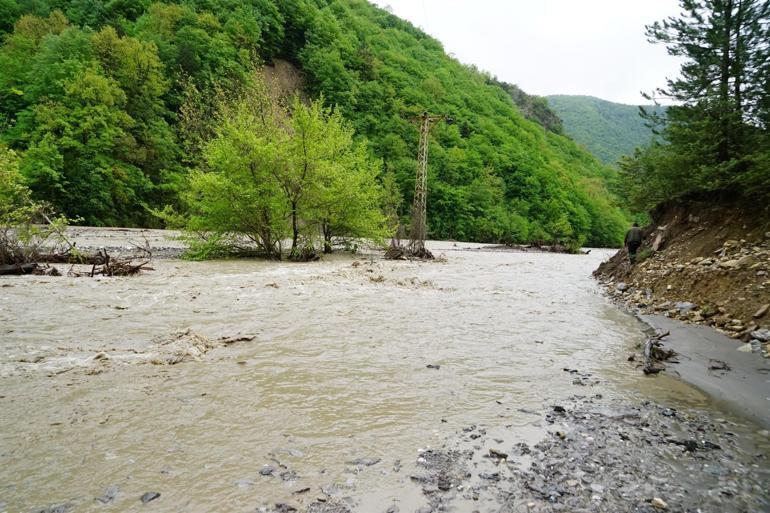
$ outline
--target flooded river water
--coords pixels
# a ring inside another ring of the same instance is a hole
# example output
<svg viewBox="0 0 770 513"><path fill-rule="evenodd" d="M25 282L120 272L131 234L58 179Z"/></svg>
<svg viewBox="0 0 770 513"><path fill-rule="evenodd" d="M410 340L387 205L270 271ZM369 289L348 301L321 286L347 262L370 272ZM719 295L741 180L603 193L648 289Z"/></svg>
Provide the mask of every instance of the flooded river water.
<svg viewBox="0 0 770 513"><path fill-rule="evenodd" d="M298 264L252 261L190 262L166 259L154 262L155 271L131 278L13 277L0 280L0 512L28 512L60 504L73 511L124 511L247 512L272 503L306 504L320 496L348 497L355 511L385 511L390 504L409 512L422 505L422 490L409 478L420 450L437 446L467 425L508 427L508 436L532 444L544 436L543 410L586 388L617 399L652 399L675 408L713 408L706 396L670 377L646 378L625 359L644 336L637 320L609 303L589 275L608 254L599 250L584 256L468 250L443 242L432 247L447 258L442 262L388 262L376 257L335 256L316 263ZM734 421L732 430L751 438L758 428L717 410L713 415ZM111 506L95 500L112 486L117 493ZM146 492L159 492L162 497L146 505L137 499ZM578 385L567 368L580 370L587 383Z"/></svg>

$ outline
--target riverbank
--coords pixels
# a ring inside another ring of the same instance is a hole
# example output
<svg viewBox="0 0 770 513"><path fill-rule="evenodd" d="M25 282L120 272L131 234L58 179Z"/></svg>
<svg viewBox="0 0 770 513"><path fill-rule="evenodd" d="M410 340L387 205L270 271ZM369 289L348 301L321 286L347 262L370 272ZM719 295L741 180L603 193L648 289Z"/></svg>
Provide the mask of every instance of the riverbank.
<svg viewBox="0 0 770 513"><path fill-rule="evenodd" d="M770 216L761 209L747 209L746 205L692 202L684 204L663 205L653 215L654 222L644 230L645 238L635 265L629 263L627 252L624 248L599 266L594 275L603 284L614 299L629 308L645 315L661 315L693 324L710 326L736 341L736 348L770 358Z"/></svg>
<svg viewBox="0 0 770 513"><path fill-rule="evenodd" d="M441 511L452 508L458 511L480 511L485 506L492 506L487 511L597 513L682 511L757 512L770 508L770 495L765 486L770 475L766 454L754 453L741 437L732 431L736 425L724 419L716 419L706 412L672 409L650 401L617 403L592 390L588 393L574 395L557 404L544 405L543 418L548 434L536 443L530 444L507 437L505 428L489 429L485 426L468 426L444 447L424 453L417 459L423 469L411 478L420 483L430 505L423 511Z"/></svg>
<svg viewBox="0 0 770 513"><path fill-rule="evenodd" d="M137 256L143 256L142 248L151 248L152 258L169 259L176 259L181 258L188 247L187 243L181 239L181 232L172 230L137 228L100 228L76 226L69 226L66 230L65 234L68 240L80 250L86 253L93 253L102 248L112 255Z"/></svg>

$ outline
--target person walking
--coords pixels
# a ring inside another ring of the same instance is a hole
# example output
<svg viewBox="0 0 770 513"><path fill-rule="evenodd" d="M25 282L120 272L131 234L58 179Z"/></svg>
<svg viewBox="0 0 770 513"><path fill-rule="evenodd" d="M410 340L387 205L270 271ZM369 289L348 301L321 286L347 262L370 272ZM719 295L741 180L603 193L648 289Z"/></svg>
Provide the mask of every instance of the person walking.
<svg viewBox="0 0 770 513"><path fill-rule="evenodd" d="M643 238L642 230L639 228L638 223L634 222L632 227L628 231L625 236L624 243L628 250L630 264L635 264L637 251L642 244Z"/></svg>

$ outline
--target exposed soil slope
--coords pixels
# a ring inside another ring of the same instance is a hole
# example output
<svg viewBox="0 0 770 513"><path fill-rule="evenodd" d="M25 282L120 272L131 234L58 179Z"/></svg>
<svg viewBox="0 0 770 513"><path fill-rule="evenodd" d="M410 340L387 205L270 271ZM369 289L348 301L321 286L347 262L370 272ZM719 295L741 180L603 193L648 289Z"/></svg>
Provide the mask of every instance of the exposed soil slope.
<svg viewBox="0 0 770 513"><path fill-rule="evenodd" d="M710 325L734 338L752 342L754 352L764 352L767 357L770 335L770 217L768 207L741 203L700 199L682 203L662 205L653 215L653 223L644 229L645 239L636 265L629 264L627 252L624 248L597 269L594 275L609 287L612 295L645 313L657 313L695 323Z"/></svg>

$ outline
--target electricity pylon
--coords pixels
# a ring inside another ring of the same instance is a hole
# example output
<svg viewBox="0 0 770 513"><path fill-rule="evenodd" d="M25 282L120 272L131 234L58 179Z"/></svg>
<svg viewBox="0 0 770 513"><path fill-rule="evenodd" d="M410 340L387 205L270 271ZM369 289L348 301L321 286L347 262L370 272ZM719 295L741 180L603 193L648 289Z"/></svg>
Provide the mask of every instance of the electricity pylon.
<svg viewBox="0 0 770 513"><path fill-rule="evenodd" d="M429 115L427 111L415 119L420 123L420 139L418 153L418 163L416 175L409 250L412 255L422 258L432 258L431 253L425 249L425 241L427 229L427 183L428 161L428 150L430 130L436 122L444 120L449 124L453 123L453 119L443 115Z"/></svg>

